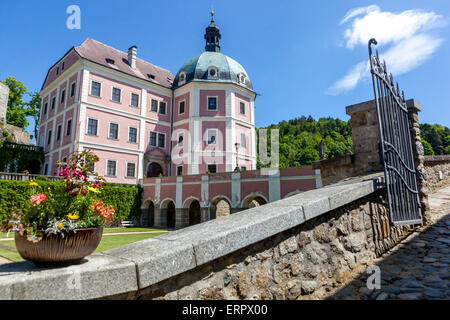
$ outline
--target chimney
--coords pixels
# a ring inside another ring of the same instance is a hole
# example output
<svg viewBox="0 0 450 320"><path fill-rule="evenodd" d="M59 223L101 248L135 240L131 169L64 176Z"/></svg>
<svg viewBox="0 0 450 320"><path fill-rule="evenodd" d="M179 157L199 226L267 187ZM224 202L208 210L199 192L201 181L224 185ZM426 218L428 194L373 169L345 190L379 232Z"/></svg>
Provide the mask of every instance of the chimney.
<svg viewBox="0 0 450 320"><path fill-rule="evenodd" d="M137 50L137 46L134 45L128 49L128 62L132 69L136 69L136 64Z"/></svg>

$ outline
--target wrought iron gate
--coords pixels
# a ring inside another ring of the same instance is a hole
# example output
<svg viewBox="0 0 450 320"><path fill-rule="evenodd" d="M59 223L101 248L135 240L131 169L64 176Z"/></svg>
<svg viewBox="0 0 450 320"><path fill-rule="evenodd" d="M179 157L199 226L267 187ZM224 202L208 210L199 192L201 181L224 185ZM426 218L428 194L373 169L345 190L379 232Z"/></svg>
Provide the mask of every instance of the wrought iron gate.
<svg viewBox="0 0 450 320"><path fill-rule="evenodd" d="M401 225L422 224L422 217L418 192L415 167L412 148L407 108L403 92L400 93L398 82L395 87L392 74L388 75L385 61L381 64L377 50L376 55L372 55L372 45L377 45L377 41L374 39L369 40L369 49L370 63L379 127L381 143L381 154L384 168L391 222L395 225Z"/></svg>

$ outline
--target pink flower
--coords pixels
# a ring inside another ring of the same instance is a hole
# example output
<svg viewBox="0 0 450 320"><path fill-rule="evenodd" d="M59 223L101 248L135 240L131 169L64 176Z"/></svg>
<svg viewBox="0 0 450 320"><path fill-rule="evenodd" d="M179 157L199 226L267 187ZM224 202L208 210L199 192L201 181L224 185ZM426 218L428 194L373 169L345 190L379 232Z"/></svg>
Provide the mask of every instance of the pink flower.
<svg viewBox="0 0 450 320"><path fill-rule="evenodd" d="M33 206L36 206L41 204L41 203L46 201L47 199L46 195L43 193L39 193L41 194L32 195L30 199L31 202Z"/></svg>

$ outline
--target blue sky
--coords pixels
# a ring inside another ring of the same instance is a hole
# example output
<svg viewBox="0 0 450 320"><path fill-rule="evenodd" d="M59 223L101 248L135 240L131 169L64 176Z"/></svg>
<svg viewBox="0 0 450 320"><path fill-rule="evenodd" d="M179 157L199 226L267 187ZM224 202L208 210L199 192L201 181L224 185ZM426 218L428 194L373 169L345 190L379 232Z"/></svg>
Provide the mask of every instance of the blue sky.
<svg viewBox="0 0 450 320"><path fill-rule="evenodd" d="M138 57L176 73L184 62L204 51L204 30L210 19L209 12L212 5L216 13L215 19L222 32L222 52L239 61L246 69L259 96L256 101L256 127L264 126L304 115L311 115L316 118L330 116L348 120L344 106L373 99L372 85L366 70L368 55L366 42L373 32L378 37L380 53L386 57L388 65L408 98L416 98L422 105L421 122L436 123L450 126L450 31L448 21L450 17L450 4L449 0L433 1L350 1L274 1L256 0L126 1L67 1L63 0L45 1L18 1L1 1L0 8L0 81L11 75L22 81L30 91L39 91L49 68L73 46L78 46L89 36L125 52L132 45L138 45ZM81 30L68 30L66 8L73 3L81 8Z"/></svg>

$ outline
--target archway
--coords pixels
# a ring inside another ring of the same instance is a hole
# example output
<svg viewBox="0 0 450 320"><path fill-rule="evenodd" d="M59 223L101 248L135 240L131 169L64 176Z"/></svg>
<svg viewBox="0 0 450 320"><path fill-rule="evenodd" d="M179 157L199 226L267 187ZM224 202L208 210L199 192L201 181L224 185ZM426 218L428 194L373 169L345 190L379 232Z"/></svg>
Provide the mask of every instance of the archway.
<svg viewBox="0 0 450 320"><path fill-rule="evenodd" d="M153 177L157 177L161 174L163 174L163 170L160 164L155 162L151 162L153 163L150 163L147 169L147 177L149 178Z"/></svg>
<svg viewBox="0 0 450 320"><path fill-rule="evenodd" d="M170 228L175 228L175 206L173 202L171 200L168 204L167 209L167 227Z"/></svg>
<svg viewBox="0 0 450 320"><path fill-rule="evenodd" d="M260 206L268 203L266 199L261 195L257 194L253 194L255 195L250 195L245 198L243 202L243 208L251 208Z"/></svg>
<svg viewBox="0 0 450 320"><path fill-rule="evenodd" d="M193 225L197 224L201 222L201 216L200 205L199 201L195 200L194 200L190 203L189 208L189 225Z"/></svg>
<svg viewBox="0 0 450 320"><path fill-rule="evenodd" d="M211 201L211 209L210 207L211 213L211 219L219 218L227 216L231 214L231 206L229 201L228 198L222 196L218 196Z"/></svg>
<svg viewBox="0 0 450 320"><path fill-rule="evenodd" d="M149 203L148 212L148 226L154 226L155 217L154 216L155 207L153 202L151 202Z"/></svg>

